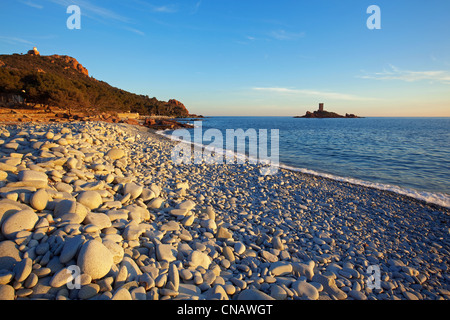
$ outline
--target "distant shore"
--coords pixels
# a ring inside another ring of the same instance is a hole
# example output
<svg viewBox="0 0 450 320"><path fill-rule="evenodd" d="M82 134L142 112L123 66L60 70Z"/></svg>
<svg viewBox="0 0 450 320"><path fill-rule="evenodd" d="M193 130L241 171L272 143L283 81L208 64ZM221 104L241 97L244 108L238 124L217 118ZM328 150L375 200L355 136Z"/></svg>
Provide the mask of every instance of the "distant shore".
<svg viewBox="0 0 450 320"><path fill-rule="evenodd" d="M0 299L150 299L155 300L178 299L194 300L205 299L272 300L384 299L389 300L450 299L448 268L450 210L393 193L283 169L273 176L262 176L257 165L176 165L171 162L171 151L176 143L156 134L155 130L136 125L99 122L78 122L55 124L20 124L16 126L1 126L0 191L2 207L11 211L1 212L0 270ZM81 269L81 288L73 290L66 286L72 280L63 275L72 264ZM15 222L27 215L26 226Z"/></svg>

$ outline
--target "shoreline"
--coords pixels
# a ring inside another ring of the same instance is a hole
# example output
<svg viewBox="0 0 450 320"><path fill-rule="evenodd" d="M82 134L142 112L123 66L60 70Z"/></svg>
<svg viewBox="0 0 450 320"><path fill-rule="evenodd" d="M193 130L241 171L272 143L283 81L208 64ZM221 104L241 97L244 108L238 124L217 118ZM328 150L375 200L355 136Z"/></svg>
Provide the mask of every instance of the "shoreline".
<svg viewBox="0 0 450 320"><path fill-rule="evenodd" d="M374 189L384 191L390 192L397 195L401 195L424 203L424 204L435 205L446 209L450 209L450 195L442 193L419 190L393 185L363 180L356 178L340 176L334 174L326 173L305 168L295 167L281 163L278 166L279 168L293 172L299 172L307 175L324 178L340 182ZM181 140L173 140L163 132L172 130L168 129L166 130L156 130L154 133L174 143L184 142ZM220 152L230 152L242 158L248 159L248 155L236 153L225 149L221 149ZM192 146L197 144L194 142L190 142ZM201 145L202 147L206 147L208 145Z"/></svg>
<svg viewBox="0 0 450 320"><path fill-rule="evenodd" d="M175 142L151 129L131 125L89 122L57 124L22 124L16 127L0 126L3 141L0 156L1 170L9 169L0 186L1 203L18 209L7 217L2 216L0 246L13 246L8 253L18 261L12 265L2 265L0 298L6 296L23 299L162 299L203 300L218 299L337 300L383 300L450 299L449 254L450 209L395 193L281 168L275 176L260 176L258 165L172 165L169 154ZM61 275L72 264L80 267L83 275L81 290L66 290L68 280ZM18 219L24 207L35 223L16 231L11 219ZM371 289L369 266L378 266L380 273L379 286ZM36 172L40 188L33 187L37 181L27 179L21 171ZM23 270L13 288L16 265L33 265ZM67 203L72 204L63 211L61 206ZM36 283L30 287L30 278L36 279Z"/></svg>

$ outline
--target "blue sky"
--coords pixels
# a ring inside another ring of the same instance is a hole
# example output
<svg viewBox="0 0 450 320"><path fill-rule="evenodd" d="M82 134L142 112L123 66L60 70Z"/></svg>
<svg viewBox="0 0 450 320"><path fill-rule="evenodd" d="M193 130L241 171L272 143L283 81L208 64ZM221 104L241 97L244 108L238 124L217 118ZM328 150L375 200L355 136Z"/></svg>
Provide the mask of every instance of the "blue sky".
<svg viewBox="0 0 450 320"><path fill-rule="evenodd" d="M370 116L450 116L450 0L415 1L357 0L328 1L272 0L161 0L155 1L133 0L122 1L68 0L1 0L0 5L0 54L24 53L36 45L42 55L61 54L73 56L88 69L91 76L125 90L164 100L174 98L183 102L192 113L207 115L276 115L285 116L302 115L308 110L316 110L319 102L324 102L326 110ZM73 3L81 8L81 30L69 30L65 23L70 16L65 10ZM369 5L378 5L381 10L381 30L368 30L366 23L370 15L366 12Z"/></svg>

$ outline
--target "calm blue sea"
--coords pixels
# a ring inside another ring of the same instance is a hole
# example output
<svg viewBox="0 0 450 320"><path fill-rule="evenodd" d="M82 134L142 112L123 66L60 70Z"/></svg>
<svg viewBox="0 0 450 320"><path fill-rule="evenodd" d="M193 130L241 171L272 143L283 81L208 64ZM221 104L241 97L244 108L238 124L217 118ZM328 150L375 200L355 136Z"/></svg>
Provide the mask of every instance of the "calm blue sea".
<svg viewBox="0 0 450 320"><path fill-rule="evenodd" d="M342 180L399 192L450 207L450 118L373 118L351 119L309 119L286 117L212 117L203 119L202 123L203 131L212 128L221 130L225 136L225 129L278 129L280 134L279 147L280 163L292 169Z"/></svg>

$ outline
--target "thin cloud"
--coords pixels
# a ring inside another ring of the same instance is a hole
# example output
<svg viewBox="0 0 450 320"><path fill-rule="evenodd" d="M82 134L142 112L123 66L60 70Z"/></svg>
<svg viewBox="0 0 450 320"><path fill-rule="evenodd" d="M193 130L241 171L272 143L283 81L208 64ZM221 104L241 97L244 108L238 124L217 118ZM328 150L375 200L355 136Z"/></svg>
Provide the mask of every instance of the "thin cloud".
<svg viewBox="0 0 450 320"><path fill-rule="evenodd" d="M398 80L408 82L427 81L436 82L444 84L450 84L450 72L444 70L420 71L402 70L392 65L390 65L388 70L384 70L381 72L359 76L357 77L363 79L386 80Z"/></svg>
<svg viewBox="0 0 450 320"><path fill-rule="evenodd" d="M276 30L269 33L269 36L277 40L294 40L305 37L305 32L300 32L296 33L290 32L283 30Z"/></svg>
<svg viewBox="0 0 450 320"><path fill-rule="evenodd" d="M362 97L354 95L342 93L334 92L321 91L317 90L301 89L296 89L277 87L255 87L251 90L270 93L281 94L289 94L303 96L309 96L320 97L324 99L343 100L352 101L376 100L374 98Z"/></svg>
<svg viewBox="0 0 450 320"><path fill-rule="evenodd" d="M0 36L0 41L5 42L16 45L17 44L21 44L34 45L34 43L25 39L16 37Z"/></svg>
<svg viewBox="0 0 450 320"><path fill-rule="evenodd" d="M74 4L80 7L82 16L104 23L114 23L118 27L131 32L144 36L145 33L135 28L129 26L135 24L132 18L124 16L113 11L108 8L99 6L94 4L89 1L85 0L79 0L75 1L71 0L46 0L66 8L69 6Z"/></svg>
<svg viewBox="0 0 450 320"><path fill-rule="evenodd" d="M191 12L192 15L193 13L193 15L197 13L199 10L202 3L202 0L198 0L200 1L196 2Z"/></svg>
<svg viewBox="0 0 450 320"><path fill-rule="evenodd" d="M132 19L121 15L107 8L95 5L88 1L82 0L73 1L71 0L47 0L51 2L67 8L69 6L74 4L79 6L83 15L93 19L108 20L112 20L117 22L130 23L132 22Z"/></svg>
<svg viewBox="0 0 450 320"><path fill-rule="evenodd" d="M33 8L39 9L43 9L45 7L39 4L37 4L31 1L21 0L20 2L23 4Z"/></svg>
<svg viewBox="0 0 450 320"><path fill-rule="evenodd" d="M156 5L149 3L145 1L137 0L132 0L132 4L133 3L138 6L142 11L142 9L148 11L158 13L176 13L180 10L178 4L160 5Z"/></svg>
<svg viewBox="0 0 450 320"><path fill-rule="evenodd" d="M125 27L122 28L128 31L132 32L141 36L145 36L146 34L143 32L137 29L125 26Z"/></svg>

